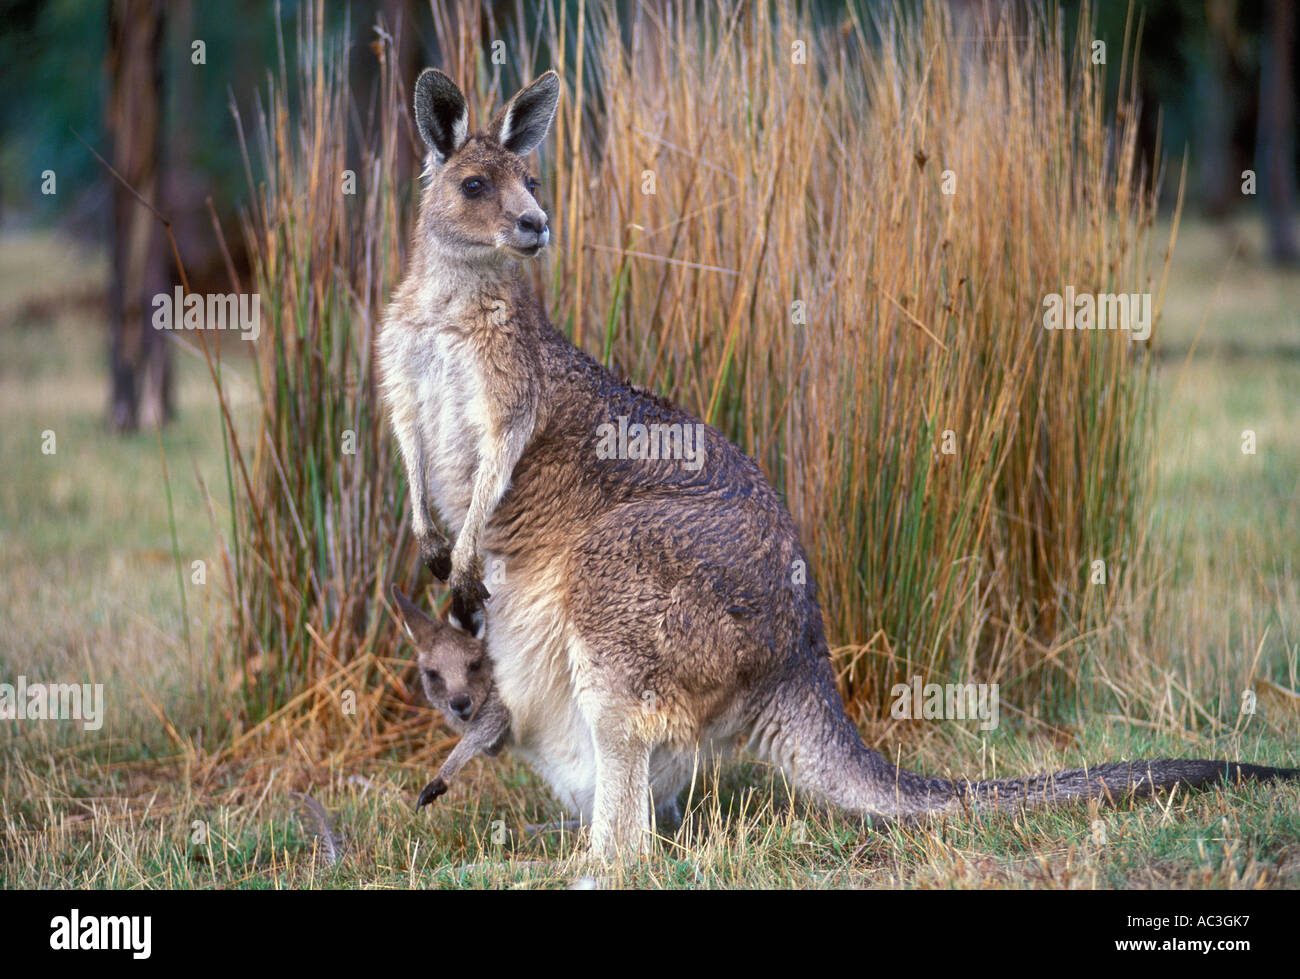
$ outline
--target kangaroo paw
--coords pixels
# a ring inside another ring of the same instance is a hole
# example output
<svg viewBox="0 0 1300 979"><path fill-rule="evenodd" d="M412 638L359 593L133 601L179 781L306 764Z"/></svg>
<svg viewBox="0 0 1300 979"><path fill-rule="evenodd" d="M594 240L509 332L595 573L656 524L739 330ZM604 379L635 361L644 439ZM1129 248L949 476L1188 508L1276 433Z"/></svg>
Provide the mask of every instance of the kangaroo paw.
<svg viewBox="0 0 1300 979"><path fill-rule="evenodd" d="M440 777L430 782L421 792L417 802L417 810L431 803L448 790L448 784Z"/></svg>
<svg viewBox="0 0 1300 979"><path fill-rule="evenodd" d="M476 613L482 609L483 603L490 595L480 578L474 573L453 573L449 584L453 592L452 611L459 622L466 628L470 628Z"/></svg>
<svg viewBox="0 0 1300 979"><path fill-rule="evenodd" d="M436 534L430 534L419 542L420 557L422 561L432 574L440 581L446 581L452 572L451 546L447 540Z"/></svg>

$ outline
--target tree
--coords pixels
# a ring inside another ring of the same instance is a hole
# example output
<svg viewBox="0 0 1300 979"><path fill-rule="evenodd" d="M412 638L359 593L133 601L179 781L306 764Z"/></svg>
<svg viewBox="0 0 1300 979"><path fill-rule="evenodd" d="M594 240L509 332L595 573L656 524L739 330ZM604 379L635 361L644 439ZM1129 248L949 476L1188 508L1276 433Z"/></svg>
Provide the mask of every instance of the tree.
<svg viewBox="0 0 1300 979"><path fill-rule="evenodd" d="M110 383L109 423L116 432L160 427L173 415L170 346L167 336L151 327L152 296L169 291L169 262L164 232L157 220L120 181L110 178L111 184ZM110 145L109 160L116 171L141 197L161 209L163 96L162 50L164 7L162 0L109 0L107 69L110 77L105 129Z"/></svg>
<svg viewBox="0 0 1300 979"><path fill-rule="evenodd" d="M1259 151L1262 195L1271 255L1274 261L1283 264L1293 264L1300 256L1294 231L1295 188L1294 169L1294 98L1293 83L1294 12L1291 0L1270 0L1269 19L1269 36L1266 40L1260 94Z"/></svg>

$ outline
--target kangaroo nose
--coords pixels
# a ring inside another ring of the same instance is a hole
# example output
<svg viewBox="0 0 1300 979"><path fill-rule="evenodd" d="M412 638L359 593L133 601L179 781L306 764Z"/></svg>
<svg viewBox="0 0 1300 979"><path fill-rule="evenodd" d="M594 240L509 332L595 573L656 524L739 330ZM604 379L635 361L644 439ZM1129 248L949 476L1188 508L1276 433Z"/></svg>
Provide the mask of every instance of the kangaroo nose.
<svg viewBox="0 0 1300 979"><path fill-rule="evenodd" d="M451 699L449 705L452 711L463 718L469 713L472 706L472 701L470 697L462 695Z"/></svg>
<svg viewBox="0 0 1300 979"><path fill-rule="evenodd" d="M529 211L520 216L517 223L520 230L540 235L546 230L547 222L545 213L540 211Z"/></svg>

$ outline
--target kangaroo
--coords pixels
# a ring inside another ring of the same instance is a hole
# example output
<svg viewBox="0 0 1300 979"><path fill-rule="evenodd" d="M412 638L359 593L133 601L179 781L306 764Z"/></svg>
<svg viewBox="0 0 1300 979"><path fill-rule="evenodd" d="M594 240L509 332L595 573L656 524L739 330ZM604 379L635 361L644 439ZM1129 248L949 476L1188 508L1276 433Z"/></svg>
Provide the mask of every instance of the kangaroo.
<svg viewBox="0 0 1300 979"><path fill-rule="evenodd" d="M434 780L424 787L418 798L417 809L429 804L447 791L449 784L469 760L479 753L495 758L510 737L510 715L497 696L490 663L482 641L424 613L394 585L391 592L399 610L401 622L417 651L421 682L428 700L463 737L443 764Z"/></svg>
<svg viewBox="0 0 1300 979"><path fill-rule="evenodd" d="M757 465L716 430L674 405L620 379L554 330L522 271L549 242L548 222L527 157L547 133L559 98L559 78L549 71L515 95L483 130L471 132L465 99L450 77L428 68L415 86L414 119L428 152L409 264L386 312L377 346L385 399L409 480L413 527L424 562L453 588L453 608L462 622L481 607L491 625L485 637L500 699L511 716L512 750L548 781L557 797L590 826L590 854L599 859L620 858L646 848L657 819L669 818L699 764L727 756L739 742L786 771L798 793L866 817L900 818L977 806L1002 809L1248 779L1295 778L1300 771L1217 761L1138 761L997 781L945 780L902 770L866 746L844 708L835 684L816 589L794 522ZM454 546L432 528L431 503L455 537ZM697 433L691 459L673 449L691 432ZM483 555L492 559L491 593L480 578ZM671 435L648 452L649 431Z"/></svg>

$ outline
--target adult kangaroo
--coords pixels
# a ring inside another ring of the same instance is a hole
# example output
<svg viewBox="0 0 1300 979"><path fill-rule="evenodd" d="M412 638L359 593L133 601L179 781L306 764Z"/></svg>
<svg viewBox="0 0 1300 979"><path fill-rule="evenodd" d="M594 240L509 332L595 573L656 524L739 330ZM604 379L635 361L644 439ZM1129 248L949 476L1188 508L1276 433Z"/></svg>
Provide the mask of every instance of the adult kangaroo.
<svg viewBox="0 0 1300 979"><path fill-rule="evenodd" d="M384 393L409 480L413 528L425 564L452 587L456 617L468 624L482 606L499 695L511 715L512 749L546 778L559 798L590 824L592 854L607 858L647 846L653 811L669 820L698 760L726 754L740 741L787 772L798 790L852 812L894 817L979 805L1007 808L1099 795L1116 796L1181 785L1298 775L1296 771L1217 761L1137 761L1017 779L950 781L901 770L867 747L845 712L834 682L819 604L794 522L756 464L718 432L672 404L621 380L555 331L521 271L544 248L551 235L526 158L547 134L559 98L559 78L549 71L517 94L482 131L471 132L465 98L449 76L429 68L416 82L415 124L429 151L408 269L386 313L378 345ZM434 527L431 503L454 538L454 546Z"/></svg>

